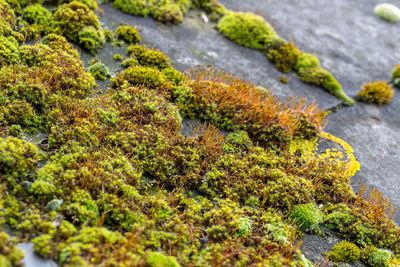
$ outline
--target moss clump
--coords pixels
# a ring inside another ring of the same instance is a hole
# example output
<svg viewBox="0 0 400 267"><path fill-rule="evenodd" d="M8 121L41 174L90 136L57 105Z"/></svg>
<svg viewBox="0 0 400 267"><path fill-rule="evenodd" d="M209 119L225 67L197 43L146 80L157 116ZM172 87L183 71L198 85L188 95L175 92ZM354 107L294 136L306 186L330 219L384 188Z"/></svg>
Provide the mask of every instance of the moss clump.
<svg viewBox="0 0 400 267"><path fill-rule="evenodd" d="M297 67L298 59L300 53L299 49L291 42L287 44L282 46L277 50L273 49L268 50L267 57L270 60L275 64L277 69L282 72L284 73L288 73L293 69L296 64Z"/></svg>
<svg viewBox="0 0 400 267"><path fill-rule="evenodd" d="M387 267L391 266L391 261L393 258L393 254L391 251L383 249L378 249L374 247L368 247L364 249L363 254L363 262L368 266L373 267L371 266L383 267Z"/></svg>
<svg viewBox="0 0 400 267"><path fill-rule="evenodd" d="M176 24L182 22L183 18L183 13L185 13L190 5L187 1L173 1L169 0L157 1L151 1L141 0L137 1L127 0L117 0L112 3L114 7L123 11L134 15L138 15L146 17L149 15L155 19L164 23L172 23Z"/></svg>
<svg viewBox="0 0 400 267"><path fill-rule="evenodd" d="M159 252L150 252L149 254L148 252L146 259L146 263L151 267L179 267L181 266L177 261L175 257L167 256Z"/></svg>
<svg viewBox="0 0 400 267"><path fill-rule="evenodd" d="M18 62L19 56L19 46L17 41L12 36L8 37L0 36L0 66L2 66L10 64L14 64Z"/></svg>
<svg viewBox="0 0 400 267"><path fill-rule="evenodd" d="M121 64L122 67L126 69L127 68L140 65L137 59L135 58L128 58L124 60Z"/></svg>
<svg viewBox="0 0 400 267"><path fill-rule="evenodd" d="M277 35L272 27L261 17L252 13L229 12L222 17L218 24L218 28L222 34L231 40L238 44L255 49L266 49L268 43L268 39L272 37L277 37Z"/></svg>
<svg viewBox="0 0 400 267"><path fill-rule="evenodd" d="M160 70L171 67L169 61L168 57L164 54L157 50L151 49L138 45L134 45L127 48L127 54L137 59L140 65L142 65L148 67L155 67Z"/></svg>
<svg viewBox="0 0 400 267"><path fill-rule="evenodd" d="M397 67L392 71L391 76L393 83L394 86L399 87L400 87L400 65L397 65L399 66L395 66Z"/></svg>
<svg viewBox="0 0 400 267"><path fill-rule="evenodd" d="M305 67L299 69L298 72L300 78L303 82L311 84L322 87L327 91L341 100L347 105L352 105L355 101L346 95L338 81L326 70L320 67Z"/></svg>
<svg viewBox="0 0 400 267"><path fill-rule="evenodd" d="M124 84L124 82L128 82L129 84L134 86L143 85L156 90L170 94L173 86L171 82L163 75L163 73L155 69L148 67L136 66L132 66L134 67L130 67L123 72L119 74L114 78L112 80L112 86L115 88L120 86Z"/></svg>
<svg viewBox="0 0 400 267"><path fill-rule="evenodd" d="M327 257L331 260L335 262L355 263L359 261L361 256L361 252L359 248L355 244L345 241L341 241L340 243L336 244L328 254Z"/></svg>
<svg viewBox="0 0 400 267"><path fill-rule="evenodd" d="M114 60L119 61L123 60L123 56L119 54L116 54L113 56Z"/></svg>
<svg viewBox="0 0 400 267"><path fill-rule="evenodd" d="M117 38L124 41L129 44L133 44L141 42L141 37L139 33L139 31L136 27L129 25L120 25L116 30L115 34Z"/></svg>
<svg viewBox="0 0 400 267"><path fill-rule="evenodd" d="M21 266L21 261L24 257L24 253L20 250L18 249L16 245L17 243L16 239L10 239L6 232L0 231L0 266L8 267L15 266Z"/></svg>
<svg viewBox="0 0 400 267"><path fill-rule="evenodd" d="M315 56L311 54L306 53L302 52L297 58L297 61L294 67L295 70L297 71L301 69L302 68L316 68L320 67L320 63L319 59Z"/></svg>
<svg viewBox="0 0 400 267"><path fill-rule="evenodd" d="M105 80L111 75L107 66L100 62L96 62L96 63L90 66L89 69L95 79L101 80Z"/></svg>
<svg viewBox="0 0 400 267"><path fill-rule="evenodd" d="M66 4L61 5L56 11L53 16L51 22L53 27L55 27L55 31L67 37L68 39L78 43L79 41L79 32L85 27L92 26L96 30L100 30L100 23L96 14L85 5L77 1L73 1L73 2Z"/></svg>
<svg viewBox="0 0 400 267"><path fill-rule="evenodd" d="M38 165L39 160L43 159L43 155L39 153L37 147L30 143L13 137L7 137L6 139L0 138L0 171L2 178L7 180L12 184L22 180L23 179L33 179L32 174L36 169Z"/></svg>
<svg viewBox="0 0 400 267"><path fill-rule="evenodd" d="M104 34L101 30L97 30L95 27L91 26L86 26L80 30L78 34L78 43L84 48L92 54L93 54L97 53L104 44L105 42L105 38Z"/></svg>
<svg viewBox="0 0 400 267"><path fill-rule="evenodd" d="M295 222L299 227L302 231L308 230L307 229L312 231L318 229L318 225L323 221L323 217L321 212L316 205L312 203L307 203L309 204L303 204L294 206L293 212L290 214L289 218L295 221Z"/></svg>
<svg viewBox="0 0 400 267"><path fill-rule="evenodd" d="M362 101L368 103L375 103L379 105L390 103L392 99L394 94L394 90L391 87L387 82L379 81L374 81L376 82L371 82L363 85L361 90L357 95L357 100Z"/></svg>
<svg viewBox="0 0 400 267"><path fill-rule="evenodd" d="M376 6L374 10L376 16L382 19L383 20L393 23L397 23L400 19L400 9L396 6L392 4L387 3L383 3Z"/></svg>
<svg viewBox="0 0 400 267"><path fill-rule="evenodd" d="M43 5L38 4L34 4L26 7L23 12L23 18L28 22L31 24L40 24L44 25L49 23L51 19L52 13L42 6Z"/></svg>

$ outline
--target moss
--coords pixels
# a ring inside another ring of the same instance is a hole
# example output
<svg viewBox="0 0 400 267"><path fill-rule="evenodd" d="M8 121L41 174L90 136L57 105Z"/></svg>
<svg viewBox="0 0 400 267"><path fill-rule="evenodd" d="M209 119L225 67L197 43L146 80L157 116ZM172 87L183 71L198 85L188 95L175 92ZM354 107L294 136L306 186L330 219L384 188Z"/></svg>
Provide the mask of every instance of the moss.
<svg viewBox="0 0 400 267"><path fill-rule="evenodd" d="M391 87L387 82L379 81L374 81L376 82L371 82L363 85L361 90L357 95L357 100L362 101L368 103L375 103L379 105L390 103L392 99L394 94L394 90Z"/></svg>
<svg viewBox="0 0 400 267"><path fill-rule="evenodd" d="M150 11L146 0L140 0L136 1L130 0L117 0L113 2L113 7L120 9L125 12L128 13L135 15L140 15L146 17L149 15Z"/></svg>
<svg viewBox="0 0 400 267"><path fill-rule="evenodd" d="M224 151L230 153L247 152L251 148L253 144L247 132L243 131L236 131L238 132L231 133L228 135L225 141L223 148Z"/></svg>
<svg viewBox="0 0 400 267"><path fill-rule="evenodd" d="M177 267L181 266L176 260L176 258L174 257L163 255L162 253L156 252L150 252L152 253L148 253L146 258L146 262L149 266L154 267L158 266L161 267Z"/></svg>
<svg viewBox="0 0 400 267"><path fill-rule="evenodd" d="M100 24L98 18L95 13L91 10L84 4L77 1L73 1L73 2L66 4L60 6L53 15L51 23L55 30L65 36L69 39L75 42L79 42L79 32L85 27L92 26L96 30L100 30Z"/></svg>
<svg viewBox="0 0 400 267"><path fill-rule="evenodd" d="M358 262L360 260L361 254L360 249L355 245L349 242L345 241L341 241L340 243L336 244L328 254L327 257L331 260L335 262L339 262L354 263Z"/></svg>
<svg viewBox="0 0 400 267"><path fill-rule="evenodd" d="M312 231L318 229L318 225L323 221L323 217L321 212L316 205L312 203L307 203L309 204L303 204L294 206L293 212L290 214L289 218L295 221L295 222L299 227L302 231L308 230L307 229Z"/></svg>
<svg viewBox="0 0 400 267"><path fill-rule="evenodd" d="M302 52L297 58L297 61L294 67L295 70L297 71L301 69L302 68L316 68L320 67L320 63L319 59L315 56L311 54L306 53Z"/></svg>
<svg viewBox="0 0 400 267"><path fill-rule="evenodd" d="M185 1L172 1L168 0L158 1L148 1L142 0L138 1L126 0L116 0L113 4L114 7L123 11L134 15L138 15L146 17L150 15L155 19L164 23L174 23L174 24L182 22L183 18L183 13L187 11L189 4Z"/></svg>
<svg viewBox="0 0 400 267"><path fill-rule="evenodd" d="M124 41L129 44L131 44L140 43L142 39L139 33L139 31L136 27L129 25L120 25L116 30L115 34L117 38Z"/></svg>
<svg viewBox="0 0 400 267"><path fill-rule="evenodd" d="M113 56L114 60L118 61L122 61L123 60L123 56L120 55L120 54L116 54Z"/></svg>
<svg viewBox="0 0 400 267"><path fill-rule="evenodd" d="M42 6L43 5L38 4L34 4L26 7L23 12L23 18L28 22L31 24L38 24L45 25L49 23L51 19L52 13Z"/></svg>
<svg viewBox="0 0 400 267"><path fill-rule="evenodd" d="M354 100L347 96L338 82L328 71L320 67L313 68L309 67L310 68L300 68L298 72L300 78L303 82L311 84L322 87L327 91L341 100L347 105L351 105L354 104Z"/></svg>
<svg viewBox="0 0 400 267"><path fill-rule="evenodd" d="M20 250L17 247L17 240L15 239L10 239L10 238L6 232L2 231L0 233L0 265L3 266L7 267L16 266L21 266L21 261L24 257L24 253Z"/></svg>
<svg viewBox="0 0 400 267"><path fill-rule="evenodd" d="M237 232L235 234L236 236L241 237L242 237L250 233L252 229L252 221L248 218L244 217L239 220L239 224Z"/></svg>
<svg viewBox="0 0 400 267"><path fill-rule="evenodd" d="M125 81L134 86L137 85L144 85L150 88L159 90L160 92L164 92L169 93L172 88L172 84L168 80L161 72L155 69L149 67L135 66L134 67L130 67L120 74L118 74L116 78L112 79L112 85L114 88L122 85Z"/></svg>
<svg viewBox="0 0 400 267"><path fill-rule="evenodd" d="M387 267L392 266L391 263L391 259L392 261L394 255L391 251L383 249L378 249L374 247L366 247L363 252L363 263L365 263L367 267L368 266Z"/></svg>
<svg viewBox="0 0 400 267"><path fill-rule="evenodd" d="M380 4L375 7L374 11L375 15L383 20L393 23L397 23L400 19L400 9L396 6L392 4L384 3L385 4Z"/></svg>
<svg viewBox="0 0 400 267"><path fill-rule="evenodd" d="M171 81L174 85L181 85L186 79L185 75L181 72L171 67L167 67L163 69L162 72L167 79Z"/></svg>
<svg viewBox="0 0 400 267"><path fill-rule="evenodd" d="M394 86L399 87L400 87L400 65L397 65L395 69L392 71L391 76L393 83Z"/></svg>
<svg viewBox="0 0 400 267"><path fill-rule="evenodd" d="M140 64L141 65L148 67L155 67L160 70L171 67L169 61L168 57L164 54L157 50L145 48L145 47L137 45L134 45L127 48L127 54L131 56L136 58Z"/></svg>
<svg viewBox="0 0 400 267"><path fill-rule="evenodd" d="M107 77L111 76L109 70L107 66L100 62L97 62L89 67L89 71L92 73L93 77L99 80L106 80L107 78Z"/></svg>
<svg viewBox="0 0 400 267"><path fill-rule="evenodd" d="M79 31L78 36L78 43L84 48L92 54L93 54L97 53L104 44L105 42L105 37L103 33L103 31L99 30L92 26L85 26Z"/></svg>
<svg viewBox="0 0 400 267"><path fill-rule="evenodd" d="M229 12L225 15L224 15L218 23L218 28L222 34L237 44L256 49L265 49L269 43L268 38L277 36L273 28L261 17L252 13Z"/></svg>
<svg viewBox="0 0 400 267"><path fill-rule="evenodd" d="M0 138L0 155L1 175L6 179L11 179L10 182L14 183L17 181L22 181L22 179L25 179L35 171L38 165L38 161L44 157L39 152L36 146L28 142L16 138L10 137L5 138L7 139Z"/></svg>
<svg viewBox="0 0 400 267"><path fill-rule="evenodd" d="M294 46L295 45L291 42L281 47L277 50L273 49L268 50L267 57L270 60L275 64L277 69L282 72L285 73L289 73L294 67L298 61L298 59L300 52L298 48Z"/></svg>
<svg viewBox="0 0 400 267"><path fill-rule="evenodd" d="M138 66L139 64L138 60L135 58L128 58L124 60L121 64L121 65L123 68L127 68L135 66Z"/></svg>
<svg viewBox="0 0 400 267"><path fill-rule="evenodd" d="M10 64L15 64L18 62L19 58L19 49L18 51L19 46L17 41L12 37L8 37L0 36L0 66L2 66Z"/></svg>

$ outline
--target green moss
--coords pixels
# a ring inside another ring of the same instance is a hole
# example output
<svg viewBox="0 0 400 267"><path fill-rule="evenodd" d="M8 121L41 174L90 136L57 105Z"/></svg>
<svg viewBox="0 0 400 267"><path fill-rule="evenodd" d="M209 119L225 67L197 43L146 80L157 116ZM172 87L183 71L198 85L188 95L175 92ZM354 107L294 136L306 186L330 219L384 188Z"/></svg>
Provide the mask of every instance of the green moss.
<svg viewBox="0 0 400 267"><path fill-rule="evenodd" d="M140 64L141 65L148 67L155 67L160 70L171 67L169 61L168 57L164 54L157 50L145 48L145 47L138 45L134 45L127 48L127 54L131 56L136 58Z"/></svg>
<svg viewBox="0 0 400 267"><path fill-rule="evenodd" d="M89 67L89 71L92 73L93 77L99 80L106 80L107 78L107 77L111 76L109 70L107 66L100 62L97 62Z"/></svg>
<svg viewBox="0 0 400 267"><path fill-rule="evenodd" d="M327 91L341 100L347 105L351 105L354 104L354 100L347 96L338 82L328 71L320 67L313 68L312 66L307 68L299 68L298 73L300 78L303 82L311 84L322 87Z"/></svg>
<svg viewBox="0 0 400 267"><path fill-rule="evenodd" d="M299 227L302 231L308 230L307 229L312 231L318 229L318 225L323 222L323 217L321 212L316 205L312 203L307 203L309 204L303 204L294 206L293 212L290 214L289 218L295 221L295 222Z"/></svg>
<svg viewBox="0 0 400 267"><path fill-rule="evenodd" d="M0 66L2 66L10 64L15 64L18 62L19 58L19 49L18 51L19 46L17 41L12 37L8 37L0 36Z"/></svg>
<svg viewBox="0 0 400 267"><path fill-rule="evenodd" d="M354 263L358 262L360 260L361 254L360 250L357 246L352 243L345 241L341 241L340 243L336 244L328 254L327 257L331 260L335 262L339 262Z"/></svg>
<svg viewBox="0 0 400 267"><path fill-rule="evenodd" d="M135 66L138 66L139 64L138 60L135 58L128 58L124 60L121 64L122 67L126 69L127 68Z"/></svg>
<svg viewBox="0 0 400 267"><path fill-rule="evenodd" d="M114 7L123 11L134 15L138 15L146 17L150 15L155 19L164 23L174 23L174 24L182 22L183 18L183 13L187 11L189 4L185 1L173 1L169 0L157 1L149 1L141 0L137 1L129 0L116 0L113 4Z"/></svg>
<svg viewBox="0 0 400 267"><path fill-rule="evenodd" d="M281 47L277 50L273 49L269 49L267 54L267 58L273 62L278 70L284 73L289 73L295 66L297 64L300 53L299 49L291 42Z"/></svg>
<svg viewBox="0 0 400 267"><path fill-rule="evenodd" d="M237 232L235 234L236 236L241 237L242 237L250 233L252 229L252 221L248 218L244 217L239 220L239 224Z"/></svg>
<svg viewBox="0 0 400 267"><path fill-rule="evenodd" d="M6 232L1 231L0 234L0 266L8 267L15 266L21 266L21 261L24 257L24 253L20 250L17 247L17 240L15 239L10 239L10 238Z"/></svg>
<svg viewBox="0 0 400 267"><path fill-rule="evenodd" d="M28 22L31 24L38 24L45 25L49 23L51 19L52 13L42 6L43 5L38 4L34 4L26 7L23 12L23 18Z"/></svg>
<svg viewBox="0 0 400 267"><path fill-rule="evenodd" d="M147 264L152 267L177 267L182 266L177 262L175 257L167 256L161 253L157 252L151 252L147 254L146 261Z"/></svg>
<svg viewBox="0 0 400 267"><path fill-rule="evenodd" d="M141 37L139 33L139 31L136 27L129 25L120 25L116 30L115 34L117 38L126 42L129 44L133 44L141 42Z"/></svg>
<svg viewBox="0 0 400 267"><path fill-rule="evenodd" d="M104 44L105 42L105 37L103 31L99 30L92 26L85 26L79 31L78 36L78 43L92 54L93 54L97 53Z"/></svg>
<svg viewBox="0 0 400 267"><path fill-rule="evenodd" d="M264 49L267 47L269 38L277 36L273 28L261 17L252 13L229 12L222 17L218 24L218 28L222 34L237 44L256 49Z"/></svg>
<svg viewBox="0 0 400 267"><path fill-rule="evenodd" d="M395 69L392 71L391 76L393 83L394 86L399 87L400 87L400 65L397 65Z"/></svg>
<svg viewBox="0 0 400 267"><path fill-rule="evenodd" d="M375 15L383 20L393 23L397 23L400 19L400 9L396 6L392 4L384 3L376 6L374 10Z"/></svg>
<svg viewBox="0 0 400 267"><path fill-rule="evenodd" d="M311 54L305 53L303 52L298 56L297 61L294 67L294 69L298 71L299 70L302 68L316 68L320 67L320 63L319 59L315 56Z"/></svg>
<svg viewBox="0 0 400 267"><path fill-rule="evenodd" d="M391 251L382 249L377 249L373 247L367 247L364 251L365 256L363 258L363 262L368 266L384 267L388 267L391 266L390 261L393 257L393 253Z"/></svg>
<svg viewBox="0 0 400 267"><path fill-rule="evenodd" d="M148 88L156 89L160 91L169 93L171 90L173 85L170 82L161 72L154 68L138 66L134 66L127 69L122 73L117 75L116 78L112 78L112 86L115 88L122 85L125 81L134 86L137 85L144 85L150 87Z"/></svg>
<svg viewBox="0 0 400 267"><path fill-rule="evenodd" d="M252 146L253 144L247 132L243 131L236 131L238 132L231 133L226 137L225 143L223 147L224 151L230 153L247 152Z"/></svg>
<svg viewBox="0 0 400 267"><path fill-rule="evenodd" d="M7 139L0 138L0 162L1 170L0 172L4 179L11 179L12 182L21 181L26 178L33 173L37 169L38 163L43 157L38 151L37 147L30 143L17 138L9 137L5 138Z"/></svg>
<svg viewBox="0 0 400 267"><path fill-rule="evenodd" d="M361 90L357 95L357 100L362 101L368 103L375 103L379 105L390 103L392 99L394 94L394 90L391 87L387 82L380 81L376 81L372 83L371 82L363 85Z"/></svg>
<svg viewBox="0 0 400 267"><path fill-rule="evenodd" d="M65 36L69 39L75 42L79 42L79 32L85 27L92 26L96 30L100 30L100 24L98 18L95 13L91 10L84 4L77 1L73 1L73 2L66 4L60 6L53 15L51 23L55 30Z"/></svg>
<svg viewBox="0 0 400 267"><path fill-rule="evenodd" d="M123 56L120 55L120 54L116 54L113 56L114 60L119 61L123 60Z"/></svg>

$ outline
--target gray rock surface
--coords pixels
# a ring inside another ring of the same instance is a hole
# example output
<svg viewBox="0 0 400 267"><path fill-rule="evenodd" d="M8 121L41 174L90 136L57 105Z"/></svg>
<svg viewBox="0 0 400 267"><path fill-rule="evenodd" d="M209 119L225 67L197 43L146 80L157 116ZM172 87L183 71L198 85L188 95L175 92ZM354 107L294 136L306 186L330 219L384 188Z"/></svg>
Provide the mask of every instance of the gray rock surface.
<svg viewBox="0 0 400 267"><path fill-rule="evenodd" d="M24 255L24 259L22 261L23 266L26 267L54 267L58 266L54 261L47 259L42 258L42 257L35 253L32 243L23 243L18 245L18 248L23 251Z"/></svg>

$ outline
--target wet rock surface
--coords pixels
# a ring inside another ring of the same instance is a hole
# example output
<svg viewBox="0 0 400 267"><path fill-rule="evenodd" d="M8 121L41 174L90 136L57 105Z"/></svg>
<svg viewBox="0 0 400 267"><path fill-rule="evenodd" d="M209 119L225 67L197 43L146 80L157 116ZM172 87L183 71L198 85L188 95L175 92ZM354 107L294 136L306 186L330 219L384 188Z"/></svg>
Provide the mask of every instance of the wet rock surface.
<svg viewBox="0 0 400 267"><path fill-rule="evenodd" d="M390 80L390 74L395 65L400 63L400 26L380 20L374 16L373 9L379 1L355 0L350 3L344 0L329 2L322 0L315 1L277 0L221 0L227 8L239 11L248 11L261 15L272 24L280 36L295 43L302 50L317 54L323 66L329 70L339 81L350 96L354 97L365 82L376 80ZM299 81L295 74L282 75L265 57L262 52L239 46L225 38L214 28L214 24L205 22L203 13L192 11L187 14L182 24L171 26L162 25L151 19L126 14L107 5L102 5L103 12L102 21L103 25L113 30L122 23L127 23L138 27L146 45L158 49L169 56L173 62L174 67L182 71L198 66L211 66L234 74L257 85L266 86L282 99L292 96L303 97L318 102L322 108L329 109L337 106L340 102L320 88L307 85ZM391 104L380 107L358 103L351 107L342 107L339 111L328 116L328 124L325 130L346 141L354 148L356 158L361 163L361 169L353 180L354 185L361 179L367 185L379 189L400 209L400 169L397 165L400 161L400 104L398 89ZM113 54L118 53L124 56L124 48L107 46L98 56L115 73L118 69L120 64L112 59ZM290 77L289 84L283 84L278 81L281 76ZM394 217L395 222L400 223L400 213ZM394 1L393 4L400 5L400 1Z"/></svg>

